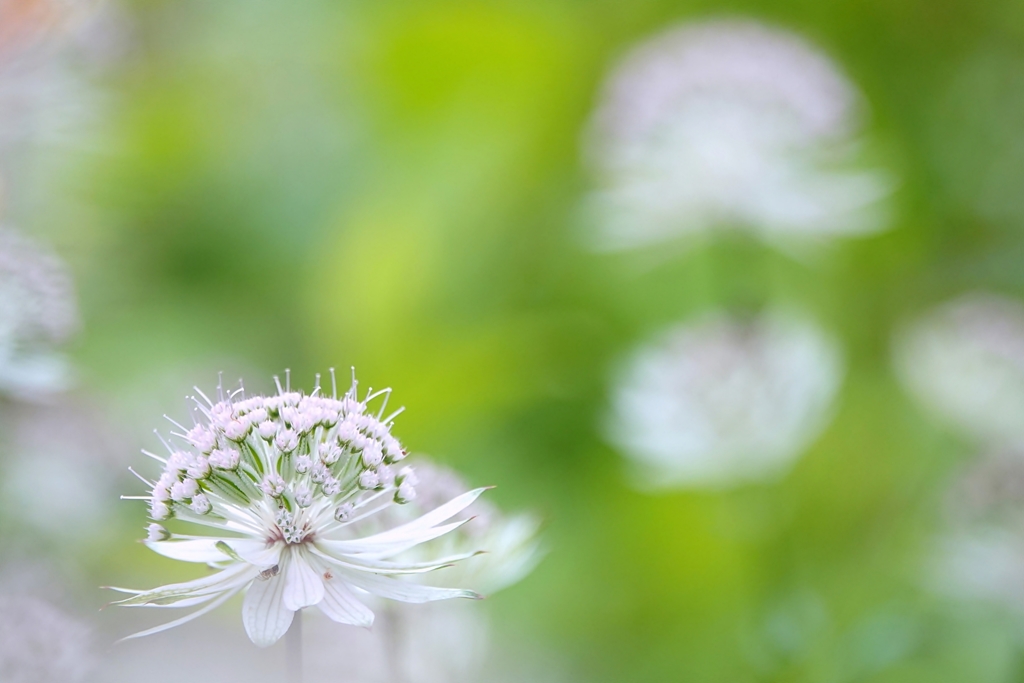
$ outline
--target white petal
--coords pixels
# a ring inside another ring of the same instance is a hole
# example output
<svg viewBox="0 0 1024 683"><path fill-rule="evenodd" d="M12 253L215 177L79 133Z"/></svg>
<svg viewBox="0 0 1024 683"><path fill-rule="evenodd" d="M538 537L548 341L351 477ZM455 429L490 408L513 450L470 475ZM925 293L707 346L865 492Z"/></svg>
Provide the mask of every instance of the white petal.
<svg viewBox="0 0 1024 683"><path fill-rule="evenodd" d="M279 575L266 580L256 579L250 586L244 600L242 610L243 623L250 640L259 647L266 647L273 644L285 634L290 626L294 615L293 611L284 606L282 598L285 586L284 576Z"/></svg>
<svg viewBox="0 0 1024 683"><path fill-rule="evenodd" d="M210 538L206 539L156 541L146 541L145 545L155 552L168 558L188 562L207 563L224 561L228 557L216 547L218 541L229 541L234 539L226 539Z"/></svg>
<svg viewBox="0 0 1024 683"><path fill-rule="evenodd" d="M208 593L189 598L184 598L171 603L164 604L158 603L136 604L122 604L118 606L130 608L143 607L150 609L176 609L189 607L203 604L221 596L216 593ZM241 585L227 592L234 593L241 589Z"/></svg>
<svg viewBox="0 0 1024 683"><path fill-rule="evenodd" d="M479 488L463 494L412 521L394 528L370 538L383 540L391 536L404 536L409 532L423 531L443 522L462 511L474 502L488 488Z"/></svg>
<svg viewBox="0 0 1024 683"><path fill-rule="evenodd" d="M157 604L169 604L184 599L239 589L258 574L259 570L249 565L243 564L237 564L214 574L187 582L163 586L147 591L141 591L132 597L117 602L114 604L129 605L135 605L152 603Z"/></svg>
<svg viewBox="0 0 1024 683"><path fill-rule="evenodd" d="M287 567L283 574L285 585L283 596L283 604L292 611L315 605L323 599L325 590L323 580L318 572L310 565L304 549L300 548L292 551Z"/></svg>
<svg viewBox="0 0 1024 683"><path fill-rule="evenodd" d="M226 593L201 609L186 616L159 626L133 634L122 639L118 642L146 636L161 632L193 620L215 609L237 593L239 588Z"/></svg>
<svg viewBox="0 0 1024 683"><path fill-rule="evenodd" d="M374 614L366 605L362 603L348 587L341 576L335 576L327 566L320 563L318 567L321 571L326 571L331 578L324 578L325 591L323 599L318 605L319 609L332 620L339 623L369 628L374 620Z"/></svg>
<svg viewBox="0 0 1024 683"><path fill-rule="evenodd" d="M339 568L338 570L349 583L368 592L382 597L409 603L420 603L455 598L463 598L480 599L482 596L470 590L443 588L421 585L401 580Z"/></svg>
<svg viewBox="0 0 1024 683"><path fill-rule="evenodd" d="M269 546L263 541L239 539L231 539L226 542L239 557L253 565L262 569L268 568L280 563L280 557L283 545L282 543L275 543Z"/></svg>
<svg viewBox="0 0 1024 683"><path fill-rule="evenodd" d="M314 546L308 549L313 554L335 565L361 571L369 571L373 573L385 575L398 574L421 574L452 566L452 563L472 557L481 553L475 551L438 559L434 561L411 563L394 562L372 559L367 559L366 555L337 557L323 552Z"/></svg>
<svg viewBox="0 0 1024 683"><path fill-rule="evenodd" d="M175 513L176 517L189 523L225 531L235 532L249 536L253 536L260 532L258 528L251 526L244 525L234 521L215 517L212 514L203 516L193 514L185 509L180 508Z"/></svg>
<svg viewBox="0 0 1024 683"><path fill-rule="evenodd" d="M425 529L407 529L400 534L395 534L390 531L361 539L345 540L317 540L316 545L326 553L336 556L356 556L367 559L380 559L400 553L422 543L432 540L453 531L470 520L461 521Z"/></svg>
<svg viewBox="0 0 1024 683"><path fill-rule="evenodd" d="M479 488L463 494L412 521L381 533L361 539L325 541L319 543L329 545L331 552L338 554L371 553L378 559L404 550L453 530L468 520L433 528L470 506L488 488Z"/></svg>

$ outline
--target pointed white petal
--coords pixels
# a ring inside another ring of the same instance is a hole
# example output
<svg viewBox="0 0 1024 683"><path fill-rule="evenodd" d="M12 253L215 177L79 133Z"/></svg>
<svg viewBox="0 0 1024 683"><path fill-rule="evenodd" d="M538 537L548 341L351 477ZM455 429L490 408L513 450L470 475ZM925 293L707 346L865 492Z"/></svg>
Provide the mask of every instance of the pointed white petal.
<svg viewBox="0 0 1024 683"><path fill-rule="evenodd" d="M387 532L361 539L345 540L318 540L315 545L326 553L336 557L355 556L365 559L382 559L402 552L422 543L432 540L453 531L470 520L463 520L431 528L407 530L400 534L394 534Z"/></svg>
<svg viewBox="0 0 1024 683"><path fill-rule="evenodd" d="M343 577L337 575L325 564L321 561L315 561L314 565L324 578L325 593L322 601L317 605L322 612L335 622L368 628L373 624L374 614L366 605L362 603L345 583Z"/></svg>
<svg viewBox="0 0 1024 683"><path fill-rule="evenodd" d="M281 638L287 631L291 624L294 615L293 611L284 606L282 598L285 586L284 576L279 575L265 580L258 579L252 582L247 592L243 603L242 614L245 629L252 642L260 647L267 647Z"/></svg>
<svg viewBox="0 0 1024 683"><path fill-rule="evenodd" d="M237 564L209 576L187 582L167 585L139 593L129 598L115 602L121 605L154 604L167 604L194 597L234 590L242 587L259 573L258 569L246 564Z"/></svg>
<svg viewBox="0 0 1024 683"><path fill-rule="evenodd" d="M324 598L324 582L320 575L310 564L304 549L300 548L292 551L285 571L282 577L285 583L283 595L283 604L289 609L295 611L318 603Z"/></svg>
<svg viewBox="0 0 1024 683"><path fill-rule="evenodd" d="M280 563L280 559L283 543L275 543L269 546L261 540L231 539L226 541L233 551L247 562L262 569L268 568Z"/></svg>
<svg viewBox="0 0 1024 683"><path fill-rule="evenodd" d="M401 537L406 537L409 533L428 529L442 523L471 505L488 488L479 488L463 494L412 521L363 540L378 539L384 541L392 536Z"/></svg>
<svg viewBox="0 0 1024 683"><path fill-rule="evenodd" d="M469 590L444 588L415 584L407 581L339 568L337 572L341 572L347 582L368 592L382 597L409 603L420 603L455 598L464 598L479 599L483 596Z"/></svg>
<svg viewBox="0 0 1024 683"><path fill-rule="evenodd" d="M194 606L206 603L216 598L221 597L216 593L210 593L189 598L184 598L171 603L163 604L158 603L136 604L124 604L119 606L130 608L136 608L143 607L149 609L157 608L158 609L176 609ZM241 589L234 589L234 593Z"/></svg>
<svg viewBox="0 0 1024 683"><path fill-rule="evenodd" d="M226 593L204 607L186 616L154 628L142 631L123 638L118 642L142 637L158 633L183 624L193 620L215 609L225 602L238 592L239 588Z"/></svg>
<svg viewBox="0 0 1024 683"><path fill-rule="evenodd" d="M389 575L406 574L417 574L426 573L450 566L453 558L444 558L433 562L411 563L399 563L374 560L363 561L363 556L342 558L338 558L322 552L315 547L310 547L310 552L334 565L359 571L365 571L377 574ZM458 556L454 556L454 560L465 559L478 554L474 552Z"/></svg>
<svg viewBox="0 0 1024 683"><path fill-rule="evenodd" d="M428 572L451 566L456 563L484 554L487 551L475 550L474 551L441 557L431 561L417 562L402 562L374 559L364 555L348 558L356 567L363 568L378 573L386 574L391 573L419 573Z"/></svg>
<svg viewBox="0 0 1024 683"><path fill-rule="evenodd" d="M225 561L225 554L216 547L217 541L228 541L234 539L221 539L212 537L207 539L152 541L146 541L145 545L155 552L168 558L188 562L207 563Z"/></svg>
<svg viewBox="0 0 1024 683"><path fill-rule="evenodd" d="M256 535L262 531L258 528L240 524L234 521L215 517L213 513L203 516L195 515L182 508L178 508L175 513L176 518L188 523L216 529L223 531L235 532L250 536Z"/></svg>

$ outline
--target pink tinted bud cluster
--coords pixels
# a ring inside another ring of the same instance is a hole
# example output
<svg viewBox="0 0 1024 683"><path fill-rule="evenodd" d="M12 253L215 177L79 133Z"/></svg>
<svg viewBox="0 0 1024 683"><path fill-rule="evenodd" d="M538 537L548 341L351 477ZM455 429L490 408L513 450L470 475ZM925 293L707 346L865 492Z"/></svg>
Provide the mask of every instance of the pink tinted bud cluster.
<svg viewBox="0 0 1024 683"><path fill-rule="evenodd" d="M390 419L382 417L383 407L375 415L368 410L367 400L389 393L381 392L359 401L354 385L341 399L282 390L278 395L250 397L239 401L229 397L216 402L195 400L197 416L195 425L172 434L174 444L167 458L156 457L164 462L164 471L152 485L149 501L151 517L158 522L175 516L186 520L207 514L222 517L225 506L268 504L284 520L296 520L298 510L324 511L341 524L349 518L362 497L386 495L395 503L406 503L416 498L415 477L409 468L398 467L407 454L392 433ZM301 524L289 526L282 521L278 523L284 538L301 539L305 533Z"/></svg>

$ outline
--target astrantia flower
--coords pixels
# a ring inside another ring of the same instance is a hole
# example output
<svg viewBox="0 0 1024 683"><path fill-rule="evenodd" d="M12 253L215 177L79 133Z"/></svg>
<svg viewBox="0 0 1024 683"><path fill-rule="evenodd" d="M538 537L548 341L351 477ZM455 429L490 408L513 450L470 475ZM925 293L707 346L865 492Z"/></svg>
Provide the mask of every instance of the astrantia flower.
<svg viewBox="0 0 1024 683"><path fill-rule="evenodd" d="M288 630L295 612L314 605L336 622L369 627L374 614L364 601L368 595L413 603L479 595L469 590L431 586L408 580L408 575L423 574L471 557L477 550L407 562L398 558L412 548L457 530L465 521L448 521L471 505L485 489L469 491L407 522L366 532L382 514L417 497L413 470L401 463L407 453L391 433L392 415L383 417L390 389L358 399L355 380L342 398L280 390L278 396L230 397L214 402L196 400L200 417L195 425L172 434L166 457L155 456L165 467L146 498L153 519L146 545L171 559L205 563L218 570L208 577L146 591L118 589L134 595L117 603L128 606L202 607L186 617L136 635L154 633L198 617L245 590L242 619L251 641L263 647L274 643ZM175 535L162 526L170 520L194 524L212 531L210 535ZM382 405L373 413L367 403L383 395Z"/></svg>
<svg viewBox="0 0 1024 683"><path fill-rule="evenodd" d="M965 467L953 479L946 500L946 527L938 539L935 550L928 558L927 579L939 592L962 598L986 600L1024 610L1024 545L1019 534L1024 524L1024 449L1017 447L986 452Z"/></svg>
<svg viewBox="0 0 1024 683"><path fill-rule="evenodd" d="M916 398L931 411L976 438L993 443L1024 443L1024 305L1011 298L989 294L974 293L940 306L905 328L897 338L895 357L898 374Z"/></svg>
<svg viewBox="0 0 1024 683"><path fill-rule="evenodd" d="M861 233L881 229L884 218L876 203L887 194L890 183L880 174L849 167L859 94L828 58L796 35L750 21L713 21L677 27L644 43L627 56L608 81L591 126L588 149L590 160L603 187L592 199L590 210L597 229L596 243L605 248L626 248L653 244L719 227L746 229L766 238Z"/></svg>
<svg viewBox="0 0 1024 683"><path fill-rule="evenodd" d="M815 325L791 314L777 311L742 320L718 314L672 328L653 342L635 351L626 363L612 392L613 409L606 428L609 439L635 461L637 479L649 486L719 486L771 478L783 472L825 426L842 376L841 356L834 342Z"/></svg>
<svg viewBox="0 0 1024 683"><path fill-rule="evenodd" d="M69 378L65 360L53 349L67 339L77 326L78 318L70 277L60 260L53 254L11 230L0 228L0 391L22 397L29 397L53 392L65 387Z"/></svg>

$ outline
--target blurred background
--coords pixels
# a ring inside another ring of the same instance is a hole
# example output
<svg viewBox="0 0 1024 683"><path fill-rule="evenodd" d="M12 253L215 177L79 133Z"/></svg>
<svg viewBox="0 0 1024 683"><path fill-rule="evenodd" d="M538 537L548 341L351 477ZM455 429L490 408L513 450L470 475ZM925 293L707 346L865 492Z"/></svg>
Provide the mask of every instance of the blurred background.
<svg viewBox="0 0 1024 683"><path fill-rule="evenodd" d="M118 498L143 491L126 467L148 467L139 450L160 445L151 431L187 414L186 394L244 377L248 389L272 391L272 376L291 368L293 385L312 390L314 373L355 365L364 386L393 386L402 443L456 469L503 510L538 513L547 556L527 578L470 609L476 622L428 622L431 639L406 667L406 681L1010 682L1024 679L1024 5L1007 0L877 1L532 0L376 2L0 0L0 679L9 682L179 680L178 660L220 681L281 680L282 646L259 651L246 640L235 603L176 631L113 646L115 639L159 621L160 615L98 609L113 598L98 585L151 586L196 575L136 542L145 535L146 505ZM368 635L354 628L312 623L307 647L312 681L399 681L397 674L349 667Z"/></svg>

